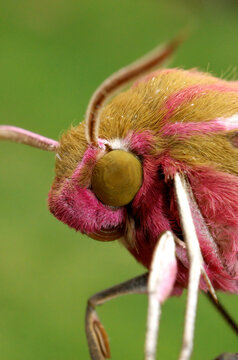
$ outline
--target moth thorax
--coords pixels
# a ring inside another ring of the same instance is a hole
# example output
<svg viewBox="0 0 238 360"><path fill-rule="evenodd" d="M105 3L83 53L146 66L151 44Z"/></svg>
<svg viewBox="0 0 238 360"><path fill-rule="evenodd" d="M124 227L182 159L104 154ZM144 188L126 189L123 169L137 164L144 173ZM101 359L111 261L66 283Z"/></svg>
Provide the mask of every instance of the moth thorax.
<svg viewBox="0 0 238 360"><path fill-rule="evenodd" d="M134 155L128 152L121 150L113 150L103 156L96 164L92 176L92 189L99 200L106 205L115 206L123 206L131 202L138 191L142 183L142 165L138 158Z"/></svg>

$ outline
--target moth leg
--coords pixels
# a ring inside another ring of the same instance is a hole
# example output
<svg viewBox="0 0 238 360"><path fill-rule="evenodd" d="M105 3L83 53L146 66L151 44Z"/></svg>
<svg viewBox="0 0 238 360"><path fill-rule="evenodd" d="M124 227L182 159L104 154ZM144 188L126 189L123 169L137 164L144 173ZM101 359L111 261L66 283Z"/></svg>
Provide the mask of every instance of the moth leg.
<svg viewBox="0 0 238 360"><path fill-rule="evenodd" d="M161 305L170 294L173 288L177 271L177 265L175 253L175 240L173 235L170 231L166 231L160 238L154 251L149 275L147 291L148 291L148 306L147 325L145 347L145 360L154 360L156 356L156 349L159 327L159 323L161 312Z"/></svg>
<svg viewBox="0 0 238 360"><path fill-rule="evenodd" d="M238 360L238 353L233 353L235 354L229 353L224 353L214 359L215 360Z"/></svg>
<svg viewBox="0 0 238 360"><path fill-rule="evenodd" d="M207 297L215 307L219 313L220 313L223 318L234 332L238 335L238 325L232 317L221 303L220 301L218 302L214 301L214 299L212 295L208 292L207 294L206 292Z"/></svg>
<svg viewBox="0 0 238 360"><path fill-rule="evenodd" d="M189 203L189 197L184 177L178 173L176 173L174 179L174 183L182 229L183 231L187 248L190 265L188 287L188 291L186 308L185 319L182 347L180 354L179 360L188 360L191 355L193 347L194 329L198 296L201 273L204 273L203 266L203 260L195 228Z"/></svg>
<svg viewBox="0 0 238 360"><path fill-rule="evenodd" d="M120 296L130 294L146 293L147 289L148 273L142 275L132 279L100 292L92 296L88 301L86 313L86 320L85 324L86 328L86 333L90 354L92 360L104 360L110 358L110 352L109 341L105 330L99 319L95 310L95 307Z"/></svg>

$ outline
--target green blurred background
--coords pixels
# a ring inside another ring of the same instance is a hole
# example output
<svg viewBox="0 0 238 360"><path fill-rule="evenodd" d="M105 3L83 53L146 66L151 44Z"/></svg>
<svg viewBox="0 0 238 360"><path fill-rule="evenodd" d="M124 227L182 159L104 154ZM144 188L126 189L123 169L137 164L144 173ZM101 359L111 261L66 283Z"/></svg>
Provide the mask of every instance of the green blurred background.
<svg viewBox="0 0 238 360"><path fill-rule="evenodd" d="M16 125L56 139L71 123L76 124L82 120L89 97L102 80L114 71L139 57L161 42L170 39L180 30L188 25L192 30L191 36L179 50L172 66L195 67L223 76L234 77L238 55L238 8L235 1L121 0L79 1L73 0L9 0L0 2L0 123ZM0 360L76 360L89 359L84 330L84 315L87 298L93 293L142 273L144 269L117 243L100 243L80 235L55 219L47 210L47 194L54 175L54 154L24 146L2 142L0 148ZM132 295L112 301L99 309L99 314L109 334L113 359L143 359L144 340L147 298L141 295ZM225 351L235 352L238 348L237 339L203 295L200 295L193 360L210 359ZM179 298L172 298L164 305L158 351L158 358L165 360L176 360L181 341L185 300L185 295ZM221 293L221 298L233 315L237 317L237 297Z"/></svg>

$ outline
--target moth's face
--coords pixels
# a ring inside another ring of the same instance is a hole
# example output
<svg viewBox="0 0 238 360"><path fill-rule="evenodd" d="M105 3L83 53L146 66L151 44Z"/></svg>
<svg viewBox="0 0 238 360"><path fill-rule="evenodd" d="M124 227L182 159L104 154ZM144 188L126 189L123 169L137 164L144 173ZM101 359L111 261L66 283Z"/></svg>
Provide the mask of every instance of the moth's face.
<svg viewBox="0 0 238 360"><path fill-rule="evenodd" d="M103 143L99 148L88 147L84 153L82 159L78 164L70 176L56 176L48 197L50 211L60 220L76 230L86 234L95 239L103 241L108 241L117 239L123 236L125 230L125 226L127 214L126 206L132 201L139 189L142 183L142 166L141 162L137 156L129 151L119 149L112 149L109 152Z"/></svg>

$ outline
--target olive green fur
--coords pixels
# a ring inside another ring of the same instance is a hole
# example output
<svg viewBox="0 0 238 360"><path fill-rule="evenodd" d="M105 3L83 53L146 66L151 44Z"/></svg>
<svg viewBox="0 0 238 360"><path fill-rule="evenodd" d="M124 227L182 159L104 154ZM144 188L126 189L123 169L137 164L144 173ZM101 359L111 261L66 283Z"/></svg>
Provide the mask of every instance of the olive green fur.
<svg viewBox="0 0 238 360"><path fill-rule="evenodd" d="M155 76L146 81L142 80L127 90L118 95L102 110L98 136L109 141L116 138L125 139L130 132L137 132L150 131L153 136L153 142L149 153L154 156L158 156L166 152L170 154L173 159L195 166L210 166L232 174L237 174L237 168L238 152L236 147L232 144L229 136L232 132L222 132L218 134L211 134L191 135L185 139L178 136L162 136L160 130L165 123L186 122L205 122L219 118L226 118L238 113L238 92L232 92L232 88L237 89L237 83L228 82L195 70L189 71L174 69L159 71ZM85 136L85 126L84 122L75 127L73 127L62 136L56 160L56 177L70 177L82 159L84 152L88 146ZM170 114L169 119L165 120L168 113L167 100L179 91L184 90L190 86L200 85L208 86L208 90L182 103ZM209 85L230 86L231 91L225 92L209 89Z"/></svg>

